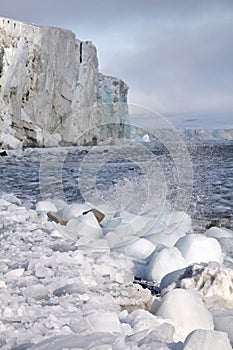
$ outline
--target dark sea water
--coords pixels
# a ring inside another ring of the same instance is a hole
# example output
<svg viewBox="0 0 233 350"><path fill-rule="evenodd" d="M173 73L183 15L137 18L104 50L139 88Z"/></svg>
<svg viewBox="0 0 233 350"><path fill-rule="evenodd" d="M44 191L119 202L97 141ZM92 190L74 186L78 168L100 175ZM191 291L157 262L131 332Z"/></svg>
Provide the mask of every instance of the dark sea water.
<svg viewBox="0 0 233 350"><path fill-rule="evenodd" d="M11 151L7 157L0 157L0 193L13 193L22 200L26 200L34 203L39 200L60 197L70 203L94 199L93 204L100 198L114 202L125 201L127 197L132 196L127 205L135 213L138 206L144 207L149 197L155 198L159 205L164 202L164 198L177 209L186 210L192 217L195 226L201 229L209 222L214 219L229 218L232 223L233 217L233 141L216 141L187 143L185 150L174 145L169 148L157 142L152 142L143 145L116 147L77 148L39 149L33 149L17 152ZM177 199L182 191L181 200ZM182 181L178 178L182 174Z"/></svg>

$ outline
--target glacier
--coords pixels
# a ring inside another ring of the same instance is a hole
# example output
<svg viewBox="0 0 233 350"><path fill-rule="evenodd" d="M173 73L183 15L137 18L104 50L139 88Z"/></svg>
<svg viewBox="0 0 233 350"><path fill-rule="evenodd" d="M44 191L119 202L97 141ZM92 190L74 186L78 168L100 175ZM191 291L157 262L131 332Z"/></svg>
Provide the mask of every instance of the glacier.
<svg viewBox="0 0 233 350"><path fill-rule="evenodd" d="M97 50L91 41L82 41L76 38L72 31L55 27L34 25L6 18L0 18L0 147L5 148L19 149L25 147L51 147L61 145L81 145L96 144L108 137L124 137L127 132L128 114L127 97L128 87L122 80L101 74L98 68Z"/></svg>

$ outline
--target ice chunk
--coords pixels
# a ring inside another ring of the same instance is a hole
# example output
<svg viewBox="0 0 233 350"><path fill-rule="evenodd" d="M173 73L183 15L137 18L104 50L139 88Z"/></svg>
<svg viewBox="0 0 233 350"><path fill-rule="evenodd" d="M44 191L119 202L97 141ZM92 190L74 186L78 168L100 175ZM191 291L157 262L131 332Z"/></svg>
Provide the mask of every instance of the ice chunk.
<svg viewBox="0 0 233 350"><path fill-rule="evenodd" d="M121 333L122 331L121 324L118 317L116 313L112 312L108 312L100 311L91 314L86 317L88 321L91 325L94 331L100 332Z"/></svg>
<svg viewBox="0 0 233 350"><path fill-rule="evenodd" d="M145 259L152 254L155 248L154 244L147 240L143 238L137 238L137 237L132 240L128 241L127 241L121 244L114 246L112 250L115 251L119 252L139 260L141 259Z"/></svg>
<svg viewBox="0 0 233 350"><path fill-rule="evenodd" d="M214 308L213 310L212 308L212 313L214 322L215 330L225 332L227 333L230 340L232 347L233 345L233 308L229 309L222 309Z"/></svg>
<svg viewBox="0 0 233 350"><path fill-rule="evenodd" d="M88 240L88 248L89 248L94 252L103 252L110 251L110 248L107 240L103 239L98 239L94 240ZM84 247L82 244L82 249L84 249ZM81 239L80 242L81 244Z"/></svg>
<svg viewBox="0 0 233 350"><path fill-rule="evenodd" d="M8 201L2 198L0 198L0 206L9 206L11 203Z"/></svg>
<svg viewBox="0 0 233 350"><path fill-rule="evenodd" d="M191 227L191 219L190 215L183 211L172 211L167 217L167 233L169 234L173 232L178 231L179 232L180 236L183 236L190 231Z"/></svg>
<svg viewBox="0 0 233 350"><path fill-rule="evenodd" d="M56 209L57 211L64 208L66 205L67 207L67 202L66 202L63 200L58 198L54 198L52 201L56 207L58 209Z"/></svg>
<svg viewBox="0 0 233 350"><path fill-rule="evenodd" d="M151 350L158 349L162 349L160 350L168 349L167 347L165 348L162 344L163 342L172 343L173 341L174 328L171 324L167 323L165 323L155 326L151 325L151 327L143 329L143 330L135 333L129 336L128 338L132 343L132 341L137 342L141 350L143 345L144 346L146 347L143 349L153 349ZM158 347L154 345L155 342L159 342L161 347Z"/></svg>
<svg viewBox="0 0 233 350"><path fill-rule="evenodd" d="M158 317L147 311L142 309L137 309L139 310L135 310L131 313L125 318L124 322L128 323L133 329L135 333L141 332L145 330L150 330L150 332L152 327L154 332L157 327L161 333L161 328L158 328L162 325L166 325L163 327L166 339L161 340L161 337L160 340L162 341L172 341L173 334L174 332L174 328L171 324L167 323L161 318ZM158 337L158 333L156 339L157 340L159 340Z"/></svg>
<svg viewBox="0 0 233 350"><path fill-rule="evenodd" d="M9 279L17 279L23 275L25 270L22 268L18 268L20 269L14 269L10 271L5 274L5 277Z"/></svg>
<svg viewBox="0 0 233 350"><path fill-rule="evenodd" d="M158 219L162 217L170 214L171 212L170 206L166 205L154 207L149 209L142 213L143 216L147 216L151 217L155 219Z"/></svg>
<svg viewBox="0 0 233 350"><path fill-rule="evenodd" d="M26 288L25 289L23 292L25 297L28 298L32 298L36 300L48 299L48 289L44 286L40 284L38 284L36 285L30 286Z"/></svg>
<svg viewBox="0 0 233 350"><path fill-rule="evenodd" d="M141 235L154 225L154 219L148 216L144 215L138 215L128 214L123 218L122 223L123 224L129 225L132 229L132 231L138 235Z"/></svg>
<svg viewBox="0 0 233 350"><path fill-rule="evenodd" d="M200 296L198 292L189 290L175 289L166 294L163 298L155 313L160 316L166 319L170 319L173 323L175 327L175 334L174 339L184 341L188 334L194 330L198 329L202 329L213 330L214 328L213 320L212 315L204 305Z"/></svg>
<svg viewBox="0 0 233 350"><path fill-rule="evenodd" d="M23 143L23 142L19 140L10 134L2 133L1 136L1 147L7 149L15 149L17 150L22 149Z"/></svg>
<svg viewBox="0 0 233 350"><path fill-rule="evenodd" d="M107 233L112 231L113 230L118 226L119 226L122 221L122 218L120 217L114 217L113 219L106 221L103 225L103 230L104 234L108 234Z"/></svg>
<svg viewBox="0 0 233 350"><path fill-rule="evenodd" d="M68 335L57 335L50 338L44 340L34 345L29 348L31 350L46 350L50 349L52 350L75 349L93 349L98 346L105 345L114 345L117 339L119 341L119 336L107 333L94 333L83 336L81 335L66 334Z"/></svg>
<svg viewBox="0 0 233 350"><path fill-rule="evenodd" d="M162 244L171 247L176 243L178 239L184 236L190 231L191 227L191 220L190 216L186 213L181 211L179 212L174 211L171 213L166 215L162 215L156 222L153 227L148 230L144 235L144 239L145 238L149 240L155 244Z"/></svg>
<svg viewBox="0 0 233 350"><path fill-rule="evenodd" d="M153 224L153 219L150 217L139 215L128 214L123 217L123 219L119 218L115 218L110 221L104 228L104 232L106 233L110 231L114 232L118 235L123 236L132 235L136 235L140 236L144 234L144 230L148 231L147 230L148 224L150 228Z"/></svg>
<svg viewBox="0 0 233 350"><path fill-rule="evenodd" d="M86 292L86 288L85 285L74 283L72 283L56 289L53 293L55 296L60 297L67 294L84 294Z"/></svg>
<svg viewBox="0 0 233 350"><path fill-rule="evenodd" d="M83 213L84 212L90 209L92 209L86 204L72 204L64 207L59 210L58 210L56 214L64 220L68 221L72 218L77 218L77 217L82 215Z"/></svg>
<svg viewBox="0 0 233 350"><path fill-rule="evenodd" d="M233 258L233 236L232 238L228 238L222 237L218 239L219 242L221 246L223 253L228 256L232 258Z"/></svg>
<svg viewBox="0 0 233 350"><path fill-rule="evenodd" d="M230 229L215 227L210 227L205 233L206 236L218 239L219 238L233 238L233 231L229 230Z"/></svg>
<svg viewBox="0 0 233 350"><path fill-rule="evenodd" d="M142 138L142 142L150 142L150 138L148 134L145 134Z"/></svg>
<svg viewBox="0 0 233 350"><path fill-rule="evenodd" d="M170 247L172 248L165 248L163 249L159 252L154 254L150 263L147 268L146 273L146 279L153 281L160 281L164 276L173 271L177 270L186 266L186 263L182 255L178 249L174 247Z"/></svg>
<svg viewBox="0 0 233 350"><path fill-rule="evenodd" d="M0 196L2 196L2 199L12 204L15 204L20 206L21 204L22 206L22 203L20 199L16 197L13 193L4 193Z"/></svg>
<svg viewBox="0 0 233 350"><path fill-rule="evenodd" d="M111 249L111 247L113 247L121 242L121 236L117 235L115 232L109 231L104 237L107 241Z"/></svg>
<svg viewBox="0 0 233 350"><path fill-rule="evenodd" d="M70 219L66 226L68 233L72 236L78 238L83 237L87 237L90 239L97 239L102 237L103 235L102 230L95 216L92 212L87 213L89 214L83 215L82 215L76 218Z"/></svg>
<svg viewBox="0 0 233 350"><path fill-rule="evenodd" d="M194 331L189 335L185 341L183 350L194 350L192 349L199 350L207 349L210 350L231 350L232 348L228 337L226 333L208 330L203 330L199 329Z"/></svg>
<svg viewBox="0 0 233 350"><path fill-rule="evenodd" d="M221 264L223 261L223 256L222 252L221 247L217 240L213 238L207 237L202 234L189 234L184 237L180 238L175 245L180 251L185 259L187 265L194 263L197 263L213 261L219 262Z"/></svg>
<svg viewBox="0 0 233 350"><path fill-rule="evenodd" d="M42 212L40 211L50 212L48 211L56 212L57 210L56 206L55 205L55 204L50 201L41 201L36 204L36 211Z"/></svg>

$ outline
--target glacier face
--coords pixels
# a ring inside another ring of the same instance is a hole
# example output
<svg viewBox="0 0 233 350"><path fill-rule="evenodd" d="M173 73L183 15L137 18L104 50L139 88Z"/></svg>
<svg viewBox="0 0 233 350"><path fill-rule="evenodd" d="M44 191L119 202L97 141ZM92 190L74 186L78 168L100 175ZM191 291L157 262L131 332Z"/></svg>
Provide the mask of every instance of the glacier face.
<svg viewBox="0 0 233 350"><path fill-rule="evenodd" d="M98 70L98 60L95 46L89 41L83 42L77 39L72 31L53 27L32 25L5 18L0 18L0 145L4 148L17 148L31 146L47 147L51 146L77 144L87 144L93 141L100 142L107 136L116 137L124 135L124 127L120 127L128 122L127 96L128 88L126 84L119 79L102 75Z"/></svg>

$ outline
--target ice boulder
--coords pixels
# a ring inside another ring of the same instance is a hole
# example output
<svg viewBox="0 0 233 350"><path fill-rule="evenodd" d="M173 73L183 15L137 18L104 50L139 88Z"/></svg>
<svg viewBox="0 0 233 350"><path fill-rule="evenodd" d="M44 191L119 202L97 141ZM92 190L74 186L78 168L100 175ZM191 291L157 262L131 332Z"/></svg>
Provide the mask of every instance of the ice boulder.
<svg viewBox="0 0 233 350"><path fill-rule="evenodd" d="M159 305L154 311L156 315L160 316L165 319L169 319L174 323L175 331L174 340L177 341L179 340L184 341L188 334L189 334L193 331L198 329L213 330L214 328L213 320L211 312L207 309L202 301L201 297L198 292L189 290L175 289L166 294Z"/></svg>
<svg viewBox="0 0 233 350"><path fill-rule="evenodd" d="M188 234L177 241L175 245L180 251L185 259L187 265L204 262L208 263L210 261L215 261L221 264L223 261L223 256L222 252L221 247L217 240L213 238L208 237L202 234Z"/></svg>
<svg viewBox="0 0 233 350"><path fill-rule="evenodd" d="M226 228L214 227L210 227L205 233L206 236L218 239L221 238L233 238L233 231L230 230Z"/></svg>
<svg viewBox="0 0 233 350"><path fill-rule="evenodd" d="M173 271L183 268L186 264L184 259L182 255L178 249L174 247L170 247L172 248L164 248L160 251L158 253L154 253L154 255L148 266L145 274L145 278L148 280L153 281L160 281L164 276Z"/></svg>
<svg viewBox="0 0 233 350"><path fill-rule="evenodd" d="M85 237L88 239L84 242L86 243L90 242L89 241L97 239L102 238L103 235L102 230L95 216L92 212L87 213L89 214L78 216L80 217L74 218L69 220L66 226L67 231L69 235L73 237L79 239L83 237Z"/></svg>
<svg viewBox="0 0 233 350"><path fill-rule="evenodd" d="M112 250L121 253L139 260L148 258L153 252L155 248L154 244L147 240L143 238L140 238L136 237L131 240L124 242L113 247Z"/></svg>
<svg viewBox="0 0 233 350"><path fill-rule="evenodd" d="M206 349L211 350L231 350L232 348L228 337L226 333L208 330L203 330L199 329L194 331L189 335L185 341L184 345L183 350L202 350Z"/></svg>

